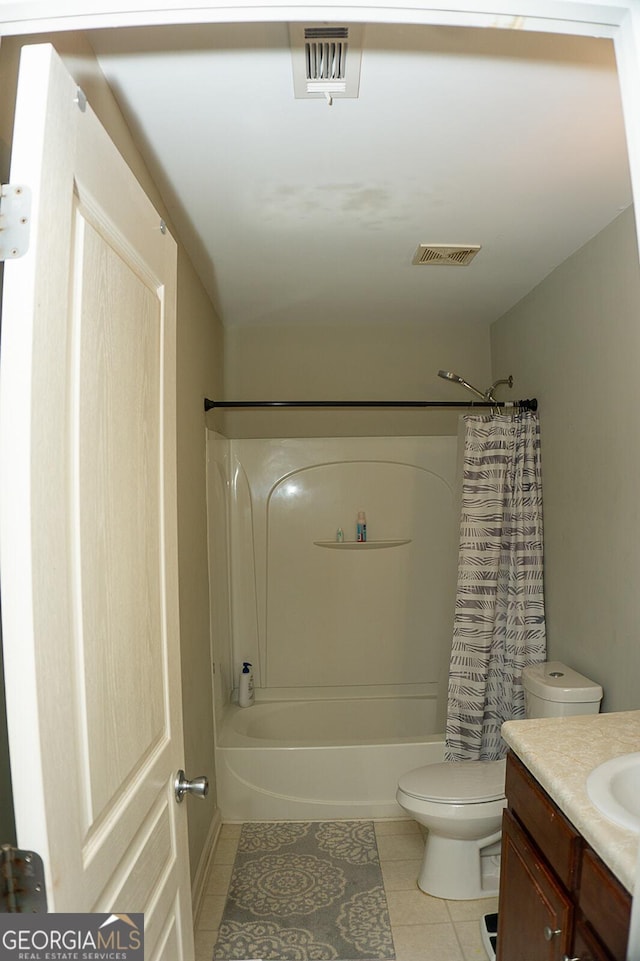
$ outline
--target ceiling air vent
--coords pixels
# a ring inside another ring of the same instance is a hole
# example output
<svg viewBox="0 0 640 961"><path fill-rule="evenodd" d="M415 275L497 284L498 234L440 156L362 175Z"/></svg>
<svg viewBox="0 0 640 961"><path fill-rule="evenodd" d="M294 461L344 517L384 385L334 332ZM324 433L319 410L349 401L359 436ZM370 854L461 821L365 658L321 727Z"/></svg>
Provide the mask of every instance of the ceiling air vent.
<svg viewBox="0 0 640 961"><path fill-rule="evenodd" d="M333 98L358 98L359 86L363 25L340 25L318 24L314 25L290 24L289 29L293 68L295 98L326 98L330 103Z"/></svg>
<svg viewBox="0 0 640 961"><path fill-rule="evenodd" d="M480 245L442 245L420 244L417 249L412 261L413 265L467 266L481 248Z"/></svg>

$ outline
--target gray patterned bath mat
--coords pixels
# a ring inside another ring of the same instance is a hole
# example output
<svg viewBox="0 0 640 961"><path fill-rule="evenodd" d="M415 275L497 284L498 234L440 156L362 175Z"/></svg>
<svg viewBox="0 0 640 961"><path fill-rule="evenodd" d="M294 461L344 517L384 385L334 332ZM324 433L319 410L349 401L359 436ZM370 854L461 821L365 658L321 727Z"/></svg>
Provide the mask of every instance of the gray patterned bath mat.
<svg viewBox="0 0 640 961"><path fill-rule="evenodd" d="M395 954L373 823L331 821L327 822L250 823L243 826L226 904L214 952L214 961L237 961L241 959L261 959L265 961L393 961Z"/></svg>

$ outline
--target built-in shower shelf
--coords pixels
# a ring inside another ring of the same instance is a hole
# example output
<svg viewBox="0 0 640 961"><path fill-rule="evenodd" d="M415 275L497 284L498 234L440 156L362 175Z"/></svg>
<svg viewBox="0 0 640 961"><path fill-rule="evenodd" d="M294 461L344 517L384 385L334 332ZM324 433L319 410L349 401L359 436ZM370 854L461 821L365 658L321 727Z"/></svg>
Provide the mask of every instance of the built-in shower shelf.
<svg viewBox="0 0 640 961"><path fill-rule="evenodd" d="M324 548L343 550L372 550L390 548L399 546L411 543L411 539L393 539L389 540L370 540L365 542L353 541L337 541L333 540L327 541L313 541L314 545Z"/></svg>

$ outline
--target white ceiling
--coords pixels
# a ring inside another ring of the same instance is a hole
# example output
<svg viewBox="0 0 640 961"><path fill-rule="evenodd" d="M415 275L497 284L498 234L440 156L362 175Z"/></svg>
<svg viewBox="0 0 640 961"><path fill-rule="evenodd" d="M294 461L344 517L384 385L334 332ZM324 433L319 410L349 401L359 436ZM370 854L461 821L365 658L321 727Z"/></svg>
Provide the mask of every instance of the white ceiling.
<svg viewBox="0 0 640 961"><path fill-rule="evenodd" d="M632 202L627 157L612 44L606 40L483 29L366 25L359 99L333 101L294 99L288 26L275 23L165 27L100 31L89 36L166 201L175 224L226 325L491 323ZM421 267L410 264L418 243L479 244L483 247L468 267Z"/></svg>

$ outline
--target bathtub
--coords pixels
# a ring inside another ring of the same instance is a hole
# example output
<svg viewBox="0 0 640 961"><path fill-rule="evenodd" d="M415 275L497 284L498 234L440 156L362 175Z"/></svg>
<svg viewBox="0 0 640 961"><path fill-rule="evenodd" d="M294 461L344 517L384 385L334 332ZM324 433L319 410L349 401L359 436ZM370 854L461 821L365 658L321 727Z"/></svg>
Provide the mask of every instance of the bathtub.
<svg viewBox="0 0 640 961"><path fill-rule="evenodd" d="M398 818L407 816L394 799L399 775L421 765L444 760L444 736L436 731L437 698L427 697L380 697L259 702L245 709L229 704L217 733L216 772L219 805L224 821L269 820L304 820L345 818Z"/></svg>

